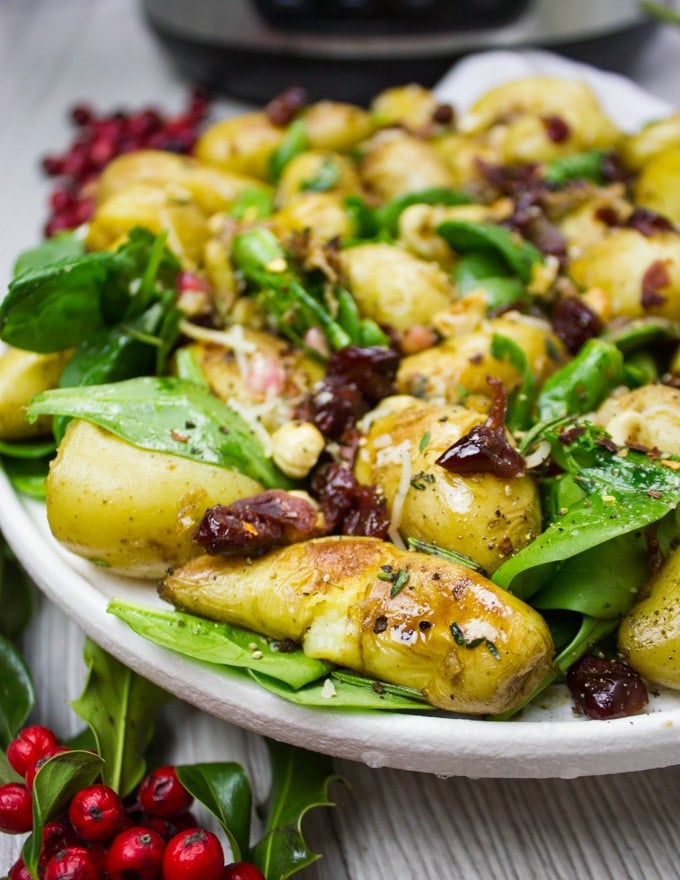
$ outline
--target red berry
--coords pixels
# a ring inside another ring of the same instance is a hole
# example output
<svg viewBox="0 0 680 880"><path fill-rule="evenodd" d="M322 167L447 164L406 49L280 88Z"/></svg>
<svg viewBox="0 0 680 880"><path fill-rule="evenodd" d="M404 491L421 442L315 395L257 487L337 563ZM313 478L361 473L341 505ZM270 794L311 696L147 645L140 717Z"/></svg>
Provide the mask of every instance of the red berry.
<svg viewBox="0 0 680 880"><path fill-rule="evenodd" d="M9 880L32 880L31 875L22 858L20 857L11 867L8 873Z"/></svg>
<svg viewBox="0 0 680 880"><path fill-rule="evenodd" d="M45 868L44 880L98 880L99 876L96 866L88 850L80 846L73 846L62 850L50 858Z"/></svg>
<svg viewBox="0 0 680 880"><path fill-rule="evenodd" d="M110 846L106 863L106 867L110 880L128 880L133 877L137 880L159 880L162 875L162 866L165 843L161 836L153 830L141 827L134 827L125 830L115 837Z"/></svg>
<svg viewBox="0 0 680 880"><path fill-rule="evenodd" d="M76 104L71 110L70 115L73 122L79 126L84 126L89 124L93 120L94 116L92 109L86 104Z"/></svg>
<svg viewBox="0 0 680 880"><path fill-rule="evenodd" d="M32 797L31 792L25 784L11 782L0 786L0 831L11 834L20 834L30 831L33 825L32 812Z"/></svg>
<svg viewBox="0 0 680 880"><path fill-rule="evenodd" d="M56 755L69 751L69 749L65 747L57 745L48 751L38 760L34 766L28 769L25 778L26 786L32 787L36 775L41 768L48 760Z"/></svg>
<svg viewBox="0 0 680 880"><path fill-rule="evenodd" d="M230 863L223 868L222 880L266 880L261 871L254 865L248 862Z"/></svg>
<svg viewBox="0 0 680 880"><path fill-rule="evenodd" d="M219 839L210 831L199 828L193 828L179 833L168 842L163 859L163 880L213 880L221 880L224 864L224 853Z"/></svg>
<svg viewBox="0 0 680 880"><path fill-rule="evenodd" d="M46 823L43 827L40 854L39 872L43 871L50 858L66 848L78 845L78 840L72 828L64 822L54 821Z"/></svg>
<svg viewBox="0 0 680 880"><path fill-rule="evenodd" d="M69 805L68 814L70 822L78 836L88 842L102 842L110 840L122 829L125 816L125 812L121 799L114 790L104 784L96 784L79 790L73 797Z"/></svg>
<svg viewBox="0 0 680 880"><path fill-rule="evenodd" d="M162 766L150 772L140 783L138 794L139 801L143 810L153 816L160 816L166 818L173 818L181 815L187 811L193 802L193 798L181 783L173 766Z"/></svg>
<svg viewBox="0 0 680 880"><path fill-rule="evenodd" d="M48 728L38 725L34 725L22 729L19 733L9 744L6 752L7 760L15 771L24 777L29 768L33 767L37 761L58 744L55 734Z"/></svg>

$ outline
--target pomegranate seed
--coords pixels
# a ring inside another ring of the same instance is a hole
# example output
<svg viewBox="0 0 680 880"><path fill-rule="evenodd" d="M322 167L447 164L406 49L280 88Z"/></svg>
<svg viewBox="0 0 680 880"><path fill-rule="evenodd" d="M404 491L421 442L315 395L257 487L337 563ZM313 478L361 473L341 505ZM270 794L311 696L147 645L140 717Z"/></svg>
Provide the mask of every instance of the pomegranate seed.
<svg viewBox="0 0 680 880"><path fill-rule="evenodd" d="M86 104L76 104L71 110L70 116L72 121L79 126L84 126L89 124L93 120L94 116L93 112L90 106Z"/></svg>
<svg viewBox="0 0 680 880"><path fill-rule="evenodd" d="M68 811L69 819L76 833L85 841L95 843L111 840L122 828L125 815L123 804L116 792L108 786L101 784L95 784L78 791L71 800Z"/></svg>
<svg viewBox="0 0 680 880"><path fill-rule="evenodd" d="M139 801L143 810L151 815L167 818L173 818L187 812L193 802L193 798L181 783L177 776L175 769L171 766L162 766L154 770L145 777L140 784L138 792Z"/></svg>
<svg viewBox="0 0 680 880"><path fill-rule="evenodd" d="M230 863L223 868L222 880L266 880L261 871L253 864L246 862Z"/></svg>
<svg viewBox="0 0 680 880"><path fill-rule="evenodd" d="M132 135L139 138L147 138L152 134L162 128L163 123L160 115L156 110L148 109L134 113L130 117L127 124L127 132Z"/></svg>
<svg viewBox="0 0 680 880"><path fill-rule="evenodd" d="M163 857L165 842L157 832L146 828L130 828L117 835L111 843L107 856L106 867L110 880L128 880L133 877L137 880L157 880L161 877Z"/></svg>
<svg viewBox="0 0 680 880"><path fill-rule="evenodd" d="M62 174L64 170L64 157L49 155L44 157L41 162L44 172L49 176L57 176Z"/></svg>
<svg viewBox="0 0 680 880"><path fill-rule="evenodd" d="M62 850L52 857L47 863L45 869L44 880L96 880L100 877L95 864L89 852L85 847L73 846Z"/></svg>
<svg viewBox="0 0 680 880"><path fill-rule="evenodd" d="M13 769L22 776L41 758L49 751L58 745L56 735L49 729L40 725L33 725L22 729L19 733L8 745L6 755L8 761Z"/></svg>
<svg viewBox="0 0 680 880"><path fill-rule="evenodd" d="M31 792L25 784L21 783L10 782L0 786L0 831L10 834L20 834L30 831L33 825L32 808L32 797Z"/></svg>
<svg viewBox="0 0 680 880"><path fill-rule="evenodd" d="M168 842L163 857L163 880L194 880L199 877L203 880L221 880L224 864L223 850L220 841L212 832L199 828L194 828L179 833Z"/></svg>

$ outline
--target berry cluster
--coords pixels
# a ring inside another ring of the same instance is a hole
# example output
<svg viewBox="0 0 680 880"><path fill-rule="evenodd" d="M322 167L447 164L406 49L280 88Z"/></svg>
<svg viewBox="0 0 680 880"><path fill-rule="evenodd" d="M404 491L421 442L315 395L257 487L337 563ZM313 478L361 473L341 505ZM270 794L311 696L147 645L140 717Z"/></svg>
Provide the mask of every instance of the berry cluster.
<svg viewBox="0 0 680 880"><path fill-rule="evenodd" d="M226 864L221 842L215 834L199 826L190 811L194 799L180 781L173 766L162 766L148 773L130 798L123 801L113 789L99 782L75 792L64 815L43 825L38 872L41 880L215 880L265 880L258 868L247 862ZM33 826L32 801L33 781L43 764L54 755L67 751L49 728L35 725L23 729L9 744L6 755L10 766L25 779L23 783L11 782L0 786L0 831L12 834L29 833ZM20 857L9 870L9 880L31 880L30 872Z"/></svg>
<svg viewBox="0 0 680 880"><path fill-rule="evenodd" d="M199 128L208 113L209 101L202 91L194 91L182 113L175 116L165 116L159 110L150 107L133 112L118 111L107 115L97 115L89 105L79 104L70 109L70 119L76 127L76 133L66 153L46 155L42 160L43 171L49 176L59 179L49 198L50 215L44 229L45 235L49 237L59 232L75 228L90 219L94 209L93 184L105 166L118 155L144 149L156 149L185 154L191 153L197 139Z"/></svg>

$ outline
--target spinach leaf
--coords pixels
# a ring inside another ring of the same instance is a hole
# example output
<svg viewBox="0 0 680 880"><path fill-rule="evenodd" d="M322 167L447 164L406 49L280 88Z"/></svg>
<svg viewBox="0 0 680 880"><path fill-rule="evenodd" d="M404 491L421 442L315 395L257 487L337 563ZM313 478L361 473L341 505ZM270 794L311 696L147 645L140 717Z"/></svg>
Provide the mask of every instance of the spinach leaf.
<svg viewBox="0 0 680 880"><path fill-rule="evenodd" d="M519 387L512 391L509 397L506 420L506 424L511 431L517 431L527 428L531 420L531 411L533 407L538 385L537 377L533 374L529 360L523 348L511 338L500 334L493 334L491 345L491 355L500 360L506 360L519 372L521 379Z"/></svg>
<svg viewBox="0 0 680 880"><path fill-rule="evenodd" d="M461 253L472 251L492 251L504 261L510 270L525 283L531 282L533 268L544 260L542 254L534 245L505 228L490 222L476 222L459 219L449 219L438 225L436 231L443 238L457 251Z"/></svg>
<svg viewBox="0 0 680 880"><path fill-rule="evenodd" d="M250 674L262 687L290 702L298 705L324 709L398 711L421 711L431 709L419 692L404 688L399 688L352 673L332 671L330 676L295 690L276 680L251 669Z"/></svg>
<svg viewBox="0 0 680 880"><path fill-rule="evenodd" d="M432 187L413 191L394 197L376 210L377 223L383 233L390 237L396 237L398 233L399 218L405 209L416 204L451 206L470 204L472 200L468 194L463 191L445 187Z"/></svg>
<svg viewBox="0 0 680 880"><path fill-rule="evenodd" d="M68 260L82 256L85 252L82 237L73 232L65 232L44 240L37 246L23 251L16 259L13 269L13 277L24 274L63 260Z"/></svg>
<svg viewBox="0 0 680 880"><path fill-rule="evenodd" d="M290 483L266 455L260 443L241 416L202 387L191 382L171 377L139 377L124 381L89 387L86 395L80 388L61 388L44 392L34 397L28 408L29 422L44 414L58 415L86 419L110 431L136 446L240 471L267 487L289 487Z"/></svg>
<svg viewBox="0 0 680 880"><path fill-rule="evenodd" d="M0 634L10 641L18 638L23 632L29 623L35 608L35 587L0 532L0 610Z"/></svg>
<svg viewBox="0 0 680 880"><path fill-rule="evenodd" d="M267 880L283 880L317 860L320 856L308 848L302 835L301 826L305 815L312 808L323 806L332 806L328 796L329 783L334 777L333 763L329 757L286 745L267 739L271 769L272 785L264 810L266 822L263 836L251 851L250 859L262 872Z"/></svg>
<svg viewBox="0 0 680 880"><path fill-rule="evenodd" d="M107 608L108 612L123 620L138 634L161 646L203 662L232 667L253 669L281 681L292 688L297 689L324 676L332 667L328 662L307 657L301 649L290 650L286 645L283 651L279 642L241 628L209 620L183 612L162 610L133 604L113 597Z"/></svg>
<svg viewBox="0 0 680 880"><path fill-rule="evenodd" d="M71 253L62 259L47 264L37 261L37 267L23 271L10 282L8 293L0 305L0 338L14 346L38 352L53 352L75 347L103 328L125 320L132 320L145 312L164 291L173 286L179 267L177 260L164 246L164 235L154 236L147 230L137 228L130 232L127 240L115 252Z"/></svg>
<svg viewBox="0 0 680 880"><path fill-rule="evenodd" d="M297 118L287 128L283 139L279 146L273 151L268 164L268 176L271 182L277 182L287 164L296 156L308 149L308 137L307 126L303 118Z"/></svg>
<svg viewBox="0 0 680 880"><path fill-rule="evenodd" d="M603 166L607 155L605 150L593 149L584 152L553 158L545 163L543 176L545 181L554 186L563 186L570 182L578 180L589 180L599 184L604 182Z"/></svg>
<svg viewBox="0 0 680 880"><path fill-rule="evenodd" d="M615 344L598 338L591 338L582 347L574 358L550 376L545 382L538 396L537 403L538 416L540 420L547 420L568 415L578 415L595 409L624 378L624 369L623 356Z"/></svg>
<svg viewBox="0 0 680 880"><path fill-rule="evenodd" d="M665 463L629 449L621 455L602 430L585 422L573 429L568 442L561 442L559 433L554 429L546 431L544 436L551 442L553 458L574 481L583 493L563 514L549 524L546 530L531 543L501 565L493 575L493 581L526 600L537 592L548 577L554 574L554 563L563 561L612 539L645 527L660 520L680 503L680 471L675 468L675 462Z"/></svg>
<svg viewBox="0 0 680 880"><path fill-rule="evenodd" d="M88 639L85 644L84 656L88 669L88 676L81 696L71 703L72 708L91 727L97 742L97 750L103 761L101 769L102 781L124 797L130 793L142 779L146 770L145 752L151 741L155 719L155 710L170 699L169 695L116 660Z"/></svg>

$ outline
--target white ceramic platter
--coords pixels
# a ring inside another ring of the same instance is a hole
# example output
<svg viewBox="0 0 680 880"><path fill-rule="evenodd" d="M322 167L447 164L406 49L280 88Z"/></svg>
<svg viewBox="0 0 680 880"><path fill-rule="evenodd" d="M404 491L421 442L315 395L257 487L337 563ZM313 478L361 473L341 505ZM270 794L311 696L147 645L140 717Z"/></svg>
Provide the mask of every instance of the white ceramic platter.
<svg viewBox="0 0 680 880"><path fill-rule="evenodd" d="M680 696L667 692L654 695L645 715L607 721L588 721L573 715L567 693L558 687L514 722L499 723L449 716L305 709L288 703L244 679L189 660L147 642L105 611L112 596L160 606L154 586L113 576L65 552L50 535L42 504L18 497L0 471L0 528L41 590L109 653L182 699L236 725L290 743L376 767L386 766L447 776L498 777L569 777L648 769L680 762ZM436 92L460 109L498 82L525 75L541 73L581 77L596 90L607 112L628 131L669 111L669 107L623 79L540 52L514 53L496 52L471 57L458 65L444 78Z"/></svg>

